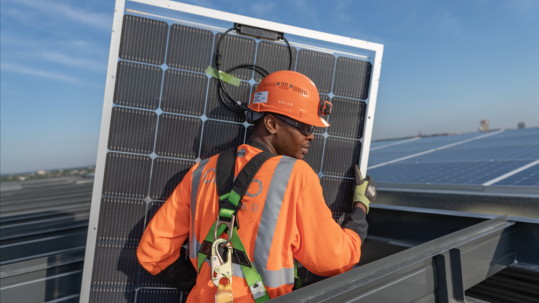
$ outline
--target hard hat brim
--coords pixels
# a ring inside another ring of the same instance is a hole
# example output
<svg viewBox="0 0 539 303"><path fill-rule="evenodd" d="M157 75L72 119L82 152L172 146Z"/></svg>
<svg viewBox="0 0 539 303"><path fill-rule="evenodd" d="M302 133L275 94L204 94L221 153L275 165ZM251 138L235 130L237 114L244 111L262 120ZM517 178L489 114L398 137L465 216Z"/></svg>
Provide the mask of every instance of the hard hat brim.
<svg viewBox="0 0 539 303"><path fill-rule="evenodd" d="M300 122L317 127L325 128L331 126L326 120L319 116L311 117L299 118L291 114L287 114L285 110L279 109L272 110L271 106L262 106L259 104L251 104L247 106L252 110L256 112L265 112L278 114L283 115Z"/></svg>

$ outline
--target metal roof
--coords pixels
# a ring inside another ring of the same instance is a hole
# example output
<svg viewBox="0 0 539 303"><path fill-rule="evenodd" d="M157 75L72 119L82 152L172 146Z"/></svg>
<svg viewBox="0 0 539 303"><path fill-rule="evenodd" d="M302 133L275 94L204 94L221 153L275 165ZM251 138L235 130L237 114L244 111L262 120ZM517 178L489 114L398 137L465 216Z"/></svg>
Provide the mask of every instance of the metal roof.
<svg viewBox="0 0 539 303"><path fill-rule="evenodd" d="M5 302L72 302L78 302L81 282L91 196L93 185L93 179L75 176L68 177L5 182L1 182L0 223L0 301Z"/></svg>

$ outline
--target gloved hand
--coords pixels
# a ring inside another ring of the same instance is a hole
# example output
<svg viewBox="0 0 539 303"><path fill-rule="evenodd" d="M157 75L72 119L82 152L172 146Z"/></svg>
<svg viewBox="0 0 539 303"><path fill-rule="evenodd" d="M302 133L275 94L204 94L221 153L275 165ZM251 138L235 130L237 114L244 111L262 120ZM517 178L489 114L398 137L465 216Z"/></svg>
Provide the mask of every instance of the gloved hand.
<svg viewBox="0 0 539 303"><path fill-rule="evenodd" d="M355 177L355 187L353 201L352 205L354 205L357 201L365 205L367 211L365 212L368 213L369 211L369 206L371 202L375 201L377 195L376 186L374 182L370 176L366 176L366 180L362 178L358 165L355 165L354 169Z"/></svg>

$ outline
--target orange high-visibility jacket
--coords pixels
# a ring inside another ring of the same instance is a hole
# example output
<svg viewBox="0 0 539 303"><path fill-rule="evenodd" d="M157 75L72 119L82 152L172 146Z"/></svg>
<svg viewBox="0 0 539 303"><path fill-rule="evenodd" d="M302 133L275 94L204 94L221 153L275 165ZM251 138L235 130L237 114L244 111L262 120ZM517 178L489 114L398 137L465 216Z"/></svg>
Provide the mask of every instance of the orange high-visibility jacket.
<svg viewBox="0 0 539 303"><path fill-rule="evenodd" d="M244 206L238 211L239 228L237 232L251 261L260 275L271 298L291 292L294 284L294 258L312 273L323 276L331 276L348 271L359 262L361 251L361 238L355 230L340 227L333 218L331 212L325 203L319 178L306 162L285 156L278 156L270 159L260 168L242 201ZM147 227L140 242L137 252L139 263L154 276L178 260L183 242L189 237L189 258L196 269L198 251L212 225L216 221L219 210L215 176L217 155L201 161L192 167L167 201L159 210ZM190 293L187 302L213 302L217 287L212 284L209 261L205 261L197 278L196 285ZM234 302L254 302L239 265L233 264L233 290ZM261 150L250 145L244 144L239 147L235 167L235 176Z"/></svg>

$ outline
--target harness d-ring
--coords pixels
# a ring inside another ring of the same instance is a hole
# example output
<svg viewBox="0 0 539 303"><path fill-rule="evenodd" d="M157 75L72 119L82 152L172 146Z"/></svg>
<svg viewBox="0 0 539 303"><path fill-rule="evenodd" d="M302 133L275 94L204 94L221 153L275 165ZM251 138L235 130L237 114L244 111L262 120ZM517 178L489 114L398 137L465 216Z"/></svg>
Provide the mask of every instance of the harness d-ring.
<svg viewBox="0 0 539 303"><path fill-rule="evenodd" d="M233 232L234 230L235 216L233 213L231 216L231 220L230 222L224 221L219 220L219 215L216 221L214 232L214 241L218 239L218 237L217 233L220 225L225 224L228 228L228 239L223 243L219 245L224 246L225 246L231 241Z"/></svg>

